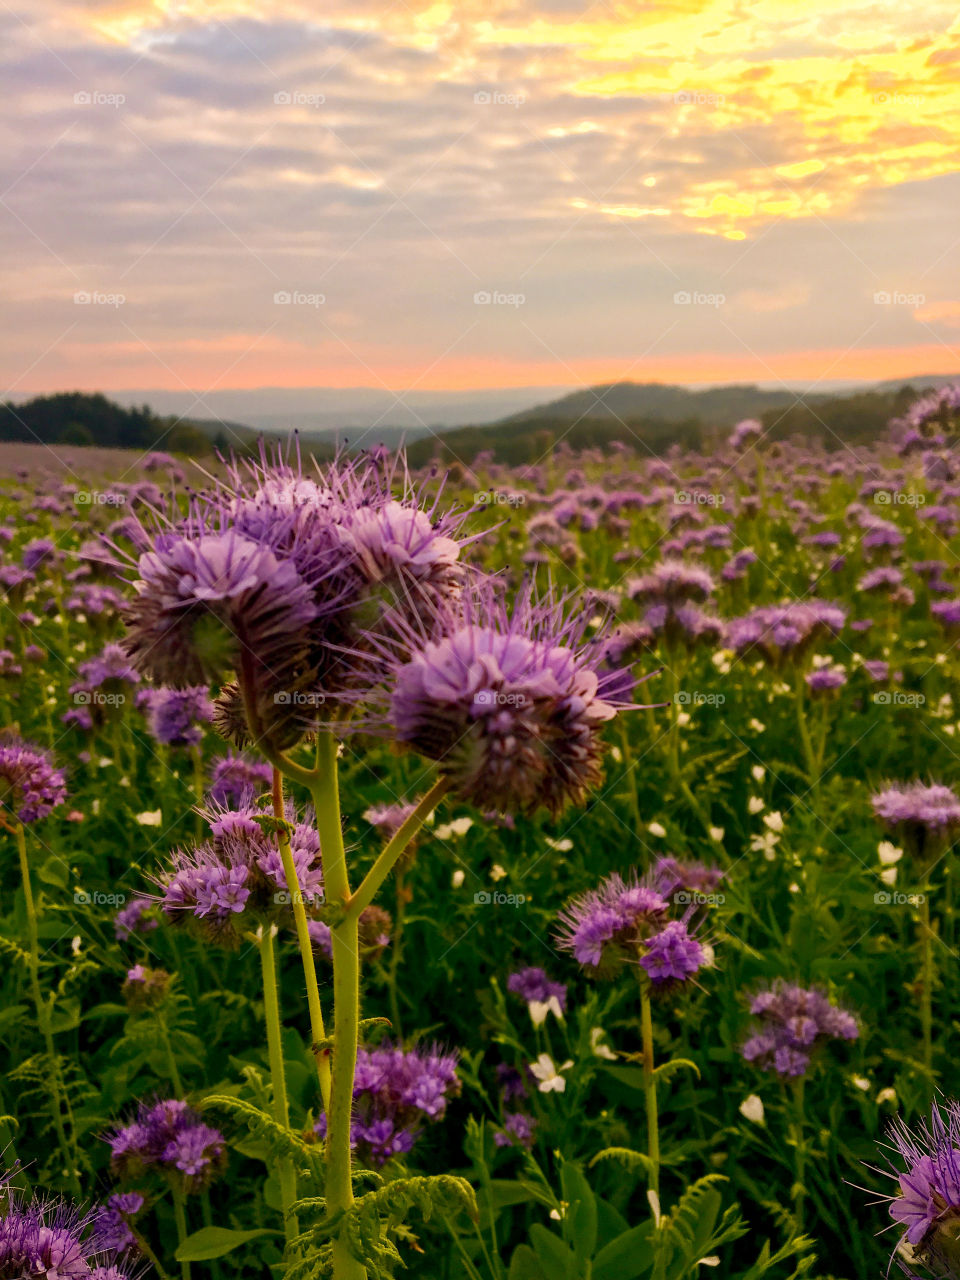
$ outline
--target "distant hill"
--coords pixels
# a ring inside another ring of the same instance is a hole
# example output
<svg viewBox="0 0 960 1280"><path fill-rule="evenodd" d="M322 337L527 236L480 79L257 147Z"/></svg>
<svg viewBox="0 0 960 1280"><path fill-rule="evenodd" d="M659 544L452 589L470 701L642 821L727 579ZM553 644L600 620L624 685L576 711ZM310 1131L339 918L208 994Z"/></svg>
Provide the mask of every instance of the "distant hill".
<svg viewBox="0 0 960 1280"><path fill-rule="evenodd" d="M681 421L694 418L722 427L729 426L745 418L757 417L769 410L788 408L796 402L796 394L786 390L768 390L752 384L713 387L701 390L691 390L675 384L625 382L601 385L566 395L558 399L512 415L500 421L521 423L545 419L574 422L586 418L596 421L611 420L638 421L642 420ZM830 398L829 394L816 394L805 397L809 403L822 402Z"/></svg>
<svg viewBox="0 0 960 1280"><path fill-rule="evenodd" d="M899 415L930 382L918 379L914 384L892 383L882 389L851 390L843 393L803 395L786 391L768 391L753 385L712 388L698 392L664 384L613 384L570 395L486 426L464 427L412 443L407 452L412 465L423 465L432 458L469 463L480 451L492 451L496 460L513 466L542 460L560 440L574 449L604 447L616 441L638 449L638 453L661 455L673 445L707 450L720 444L734 423L746 417L757 417L767 429L766 440L773 441L796 436L822 440L829 449L871 443L884 435L891 417Z"/></svg>
<svg viewBox="0 0 960 1280"><path fill-rule="evenodd" d="M108 448L138 449L144 451L158 450L188 454L200 454L212 451L212 438L196 426L176 419L158 417L147 405L137 408L126 408L116 404L101 394L75 392L36 397L16 404L0 403L0 441L37 444L92 445Z"/></svg>

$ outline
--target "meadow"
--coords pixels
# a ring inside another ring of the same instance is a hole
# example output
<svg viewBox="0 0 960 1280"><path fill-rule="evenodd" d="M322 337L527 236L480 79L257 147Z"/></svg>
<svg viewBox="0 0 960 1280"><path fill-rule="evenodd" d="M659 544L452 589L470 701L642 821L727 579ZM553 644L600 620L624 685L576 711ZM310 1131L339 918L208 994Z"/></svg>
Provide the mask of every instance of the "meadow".
<svg viewBox="0 0 960 1280"><path fill-rule="evenodd" d="M0 1276L93 1277L428 1277L432 1280L669 1280L960 1275L960 1121L950 1106L960 1041L954 840L959 831L957 666L960 475L949 449L960 397L950 388L922 399L875 444L854 449L764 440L760 423L742 422L715 453L567 450L509 469L487 455L406 474L402 460L376 452L316 468L287 450L197 476L168 455L25 466L0 480L2 795L0 1137L7 1171Z"/></svg>

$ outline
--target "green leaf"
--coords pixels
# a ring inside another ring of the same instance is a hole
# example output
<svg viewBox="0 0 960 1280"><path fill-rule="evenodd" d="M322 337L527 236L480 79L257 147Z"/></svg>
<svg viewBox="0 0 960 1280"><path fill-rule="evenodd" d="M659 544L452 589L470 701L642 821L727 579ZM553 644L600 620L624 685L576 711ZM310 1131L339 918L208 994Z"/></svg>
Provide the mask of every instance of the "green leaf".
<svg viewBox="0 0 960 1280"><path fill-rule="evenodd" d="M573 1248L579 1260L585 1262L593 1256L597 1241L597 1207L595 1197L579 1165L570 1161L564 1162L561 1174L562 1197L568 1205L563 1221L563 1237Z"/></svg>
<svg viewBox="0 0 960 1280"><path fill-rule="evenodd" d="M268 1235L276 1235L280 1232L268 1229L260 1229L241 1231L212 1226L203 1228L191 1234L175 1252L176 1261L184 1262L205 1261L222 1257L250 1240Z"/></svg>
<svg viewBox="0 0 960 1280"><path fill-rule="evenodd" d="M518 1181L503 1179L492 1179L489 1184L489 1195L494 1209L500 1209L531 1201L537 1198L534 1189L528 1185Z"/></svg>
<svg viewBox="0 0 960 1280"><path fill-rule="evenodd" d="M650 1225L649 1221L630 1229L605 1245L595 1257L592 1269L592 1280L632 1280L652 1268L653 1254L649 1241Z"/></svg>
<svg viewBox="0 0 960 1280"><path fill-rule="evenodd" d="M539 1224L535 1224L530 1228L530 1233L542 1271L547 1280L577 1280L578 1269L574 1253L563 1242L560 1238Z"/></svg>
<svg viewBox="0 0 960 1280"><path fill-rule="evenodd" d="M508 1280L547 1280L537 1257L532 1248L526 1244L521 1244L514 1252L511 1259L508 1275Z"/></svg>
<svg viewBox="0 0 960 1280"><path fill-rule="evenodd" d="M699 1081L701 1073L698 1066L693 1062L687 1059L677 1058L665 1062L655 1069L653 1075L656 1082L667 1079L681 1070L691 1070Z"/></svg>

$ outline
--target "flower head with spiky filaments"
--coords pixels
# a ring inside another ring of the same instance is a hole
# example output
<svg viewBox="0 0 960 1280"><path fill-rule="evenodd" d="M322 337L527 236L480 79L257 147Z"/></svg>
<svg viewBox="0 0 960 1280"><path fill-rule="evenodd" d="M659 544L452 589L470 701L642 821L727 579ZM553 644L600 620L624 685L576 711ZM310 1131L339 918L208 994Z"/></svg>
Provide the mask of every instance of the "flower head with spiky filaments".
<svg viewBox="0 0 960 1280"><path fill-rule="evenodd" d="M490 588L464 600L462 612L441 615L430 639L414 639L391 674L390 718L396 738L437 762L455 794L484 810L532 812L542 805L555 815L571 803L580 804L601 779L602 726L626 706L635 681L629 672L602 669L602 638L584 639L588 618L565 615L567 602L551 599L535 602L529 589L521 592L510 613Z"/></svg>

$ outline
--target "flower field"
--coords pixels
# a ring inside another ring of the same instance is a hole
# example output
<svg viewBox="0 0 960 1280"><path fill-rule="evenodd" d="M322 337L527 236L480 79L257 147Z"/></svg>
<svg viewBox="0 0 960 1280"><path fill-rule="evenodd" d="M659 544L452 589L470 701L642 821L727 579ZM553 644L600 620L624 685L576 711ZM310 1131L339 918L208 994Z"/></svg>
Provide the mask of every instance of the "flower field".
<svg viewBox="0 0 960 1280"><path fill-rule="evenodd" d="M743 1279L960 1276L960 1112L953 1103L960 1042L954 840L960 834L958 673L960 480L948 448L960 397L950 388L921 400L869 450L766 443L760 423L742 422L711 456L564 450L508 470L486 455L407 473L403 459L377 452L316 467L285 448L188 477L170 456L46 470L38 464L0 480L2 888L1 1137L6 1171L0 1277L289 1277L523 1280Z"/></svg>

